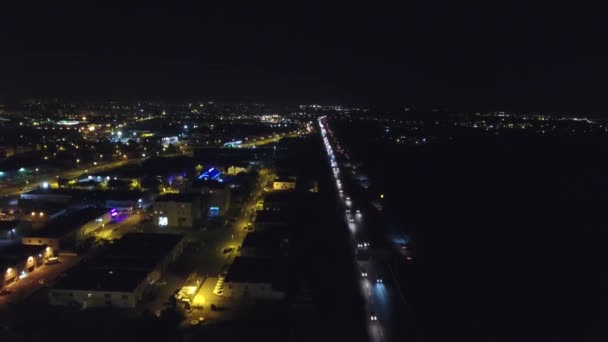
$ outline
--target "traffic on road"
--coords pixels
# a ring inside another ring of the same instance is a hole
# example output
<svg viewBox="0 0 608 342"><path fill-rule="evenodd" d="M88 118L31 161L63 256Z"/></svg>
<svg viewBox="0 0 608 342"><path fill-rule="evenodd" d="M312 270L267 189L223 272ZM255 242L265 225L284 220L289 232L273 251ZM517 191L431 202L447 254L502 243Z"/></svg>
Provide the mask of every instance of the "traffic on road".
<svg viewBox="0 0 608 342"><path fill-rule="evenodd" d="M346 168L352 170L356 165L347 151L339 142L328 125L326 117L320 117L318 122L329 162L334 178L339 206L344 214L344 221L350 232L352 245L358 269L361 293L365 301L369 336L372 341L391 341L393 327L398 323L394 322L394 313L401 309L394 306L405 304L404 296L400 292L398 281L393 275L390 265L376 255L384 253L381 249L375 250L371 243L368 235L373 228L366 224L364 207L378 209L379 205L374 201L356 203L352 187L359 186L363 189L367 189L369 181L362 182L353 177L354 172L345 172ZM408 262L413 262L413 254L405 241L394 245L395 250ZM364 197L358 200L365 201Z"/></svg>

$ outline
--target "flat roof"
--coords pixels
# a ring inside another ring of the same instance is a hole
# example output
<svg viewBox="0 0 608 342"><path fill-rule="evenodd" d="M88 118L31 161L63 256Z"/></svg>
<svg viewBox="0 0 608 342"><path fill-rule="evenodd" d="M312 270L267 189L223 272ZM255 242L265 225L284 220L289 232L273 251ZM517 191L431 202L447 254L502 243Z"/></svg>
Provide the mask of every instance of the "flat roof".
<svg viewBox="0 0 608 342"><path fill-rule="evenodd" d="M256 223L286 223L287 219L285 213L281 211L261 210L260 210L256 212L255 224Z"/></svg>
<svg viewBox="0 0 608 342"><path fill-rule="evenodd" d="M166 234L144 233L128 233L114 243L103 256L109 258L123 258L127 259L150 258L163 258L182 240L184 236L180 234Z"/></svg>
<svg viewBox="0 0 608 342"><path fill-rule="evenodd" d="M151 272L157 266L158 262L158 258L118 258L112 257L100 256L90 260L87 264L87 268L102 269L113 270L117 269L128 270L137 270Z"/></svg>
<svg viewBox="0 0 608 342"><path fill-rule="evenodd" d="M283 200L288 201L296 195L294 194L296 194L294 190L284 190L286 191L271 192L265 195L264 197L264 201L281 201Z"/></svg>
<svg viewBox="0 0 608 342"><path fill-rule="evenodd" d="M83 225L95 219L100 217L109 212L109 209L101 208L88 207L77 211L75 211L59 217L49 222L49 224L44 228L26 235L25 237L42 237L59 238L79 228Z"/></svg>
<svg viewBox="0 0 608 342"><path fill-rule="evenodd" d="M125 235L107 248L102 254L96 256L77 267L73 272L68 272L66 276L56 283L54 288L68 290L83 290L117 292L126 292L134 290L176 246L183 239L183 235L175 234L130 233Z"/></svg>
<svg viewBox="0 0 608 342"><path fill-rule="evenodd" d="M21 199L26 199L27 195L36 195L59 196L72 197L88 199L94 198L100 200L135 200L149 196L149 192L137 190L89 190L65 188L52 188L46 189L38 188L21 195Z"/></svg>
<svg viewBox="0 0 608 342"><path fill-rule="evenodd" d="M65 290L82 290L116 292L128 292L132 291L145 280L149 273L148 271L128 270L117 269L113 270L99 269L79 268L59 279L52 289Z"/></svg>
<svg viewBox="0 0 608 342"><path fill-rule="evenodd" d="M66 209L69 207L65 204L59 204L44 202L34 202L26 200L19 201L19 207L21 211L26 213L29 211L34 211L38 212L42 211L46 213L56 213Z"/></svg>
<svg viewBox="0 0 608 342"><path fill-rule="evenodd" d="M200 195L199 194L191 193L181 193L179 194L165 194L158 197L155 201L156 202L192 202L196 197L200 197Z"/></svg>
<svg viewBox="0 0 608 342"><path fill-rule="evenodd" d="M7 267L11 267L23 261L30 256L34 256L44 251L47 246L33 246L23 245L18 241L16 241L11 243L0 246L0 272Z"/></svg>
<svg viewBox="0 0 608 342"><path fill-rule="evenodd" d="M282 269L280 263L272 258L241 257L236 257L229 269L224 282L237 282L260 283L276 283L280 278Z"/></svg>
<svg viewBox="0 0 608 342"><path fill-rule="evenodd" d="M0 220L0 231L8 231L14 228L18 227L21 221L16 220L8 221Z"/></svg>
<svg viewBox="0 0 608 342"><path fill-rule="evenodd" d="M242 244L242 247L245 248L249 247L271 249L280 249L282 244L286 244L288 241L286 234L274 231L266 231L258 232L254 231L247 234Z"/></svg>
<svg viewBox="0 0 608 342"><path fill-rule="evenodd" d="M284 177L278 177L278 178L273 181L275 182L296 182L296 177L291 177L288 176Z"/></svg>

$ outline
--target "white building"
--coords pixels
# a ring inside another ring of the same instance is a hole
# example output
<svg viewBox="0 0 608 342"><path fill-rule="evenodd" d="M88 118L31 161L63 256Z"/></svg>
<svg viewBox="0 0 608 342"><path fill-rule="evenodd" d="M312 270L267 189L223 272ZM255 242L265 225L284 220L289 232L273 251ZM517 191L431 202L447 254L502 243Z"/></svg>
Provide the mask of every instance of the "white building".
<svg viewBox="0 0 608 342"><path fill-rule="evenodd" d="M178 228L192 228L201 222L202 217L201 202L201 196L197 194L165 194L156 199L153 205L154 211L154 223L157 227Z"/></svg>
<svg viewBox="0 0 608 342"><path fill-rule="evenodd" d="M276 261L270 258L242 257L237 257L229 269L223 284L224 296L235 299L242 298L270 299L279 300L286 298L285 288L281 282L285 277L282 273L284 268Z"/></svg>
<svg viewBox="0 0 608 342"><path fill-rule="evenodd" d="M116 242L104 253L93 258L78 266L75 270L59 280L49 291L49 305L72 306L82 308L99 307L134 308L141 299L151 284L159 280L169 264L177 259L183 250L184 240L182 235L168 234L153 234L131 233Z"/></svg>
<svg viewBox="0 0 608 342"><path fill-rule="evenodd" d="M148 271L123 270L81 269L66 276L67 281L61 280L56 287L49 291L49 304L53 305L83 307L81 308L100 307L134 308L142 297L144 290L151 279L148 278Z"/></svg>

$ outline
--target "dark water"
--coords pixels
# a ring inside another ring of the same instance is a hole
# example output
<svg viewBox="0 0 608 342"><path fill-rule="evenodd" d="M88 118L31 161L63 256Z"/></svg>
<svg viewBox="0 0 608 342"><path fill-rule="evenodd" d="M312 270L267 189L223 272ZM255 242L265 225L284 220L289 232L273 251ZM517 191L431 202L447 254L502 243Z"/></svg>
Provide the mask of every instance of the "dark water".
<svg viewBox="0 0 608 342"><path fill-rule="evenodd" d="M395 226L412 237L416 254L416 265L400 272L406 284L404 289L416 315L416 325L411 339L422 341L443 341L449 339L482 341L605 341L608 323L606 309L607 288L606 229L606 207L608 195L608 163L605 157L608 146L608 139L597 137L538 137L521 135L492 137L452 132L453 142L433 143L422 147L385 144L377 138L382 131L370 124L334 123L338 133L361 161L372 182L372 192L385 193L384 202Z"/></svg>

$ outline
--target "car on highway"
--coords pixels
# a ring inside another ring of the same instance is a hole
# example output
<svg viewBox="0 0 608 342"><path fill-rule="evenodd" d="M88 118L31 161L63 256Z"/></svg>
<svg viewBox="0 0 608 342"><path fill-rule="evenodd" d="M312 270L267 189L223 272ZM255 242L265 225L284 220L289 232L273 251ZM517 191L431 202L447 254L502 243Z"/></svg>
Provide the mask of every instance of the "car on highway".
<svg viewBox="0 0 608 342"><path fill-rule="evenodd" d="M378 319L375 313L373 312L371 313L370 314L370 320L373 321L377 321Z"/></svg>
<svg viewBox="0 0 608 342"><path fill-rule="evenodd" d="M350 217L348 219L349 224L350 223L354 223L355 222L354 218Z"/></svg>
<svg viewBox="0 0 608 342"><path fill-rule="evenodd" d="M361 268L360 267L361 276L365 278L368 276L368 275L365 269Z"/></svg>

